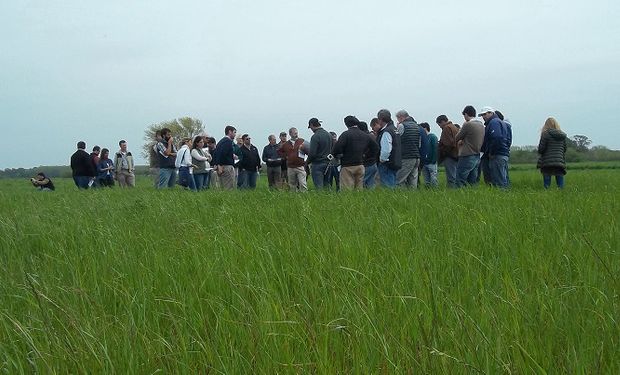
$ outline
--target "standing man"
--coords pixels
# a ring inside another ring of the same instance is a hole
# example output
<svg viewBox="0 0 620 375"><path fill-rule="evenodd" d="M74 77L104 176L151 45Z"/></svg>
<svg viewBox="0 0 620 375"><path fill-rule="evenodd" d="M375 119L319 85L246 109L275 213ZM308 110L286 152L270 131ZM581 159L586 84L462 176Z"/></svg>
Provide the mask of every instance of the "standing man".
<svg viewBox="0 0 620 375"><path fill-rule="evenodd" d="M100 159L100 154L101 150L100 146L97 145L93 147L92 151L89 156L92 164L95 170L96 171L97 171L97 167L99 163ZM93 181L92 186L94 188L98 187L98 181L96 177Z"/></svg>
<svg viewBox="0 0 620 375"><path fill-rule="evenodd" d="M298 137L298 130L293 127L289 129L290 140L284 143L279 150L279 155L284 158L286 158L289 189L292 191L299 191L303 192L307 191L306 174L304 166L306 150L303 139Z"/></svg>
<svg viewBox="0 0 620 375"><path fill-rule="evenodd" d="M485 129L483 123L476 118L476 111L473 106L469 105L463 109L462 114L465 121L455 138L458 146L457 179L457 183L459 187L463 187L468 184L475 185L478 180L478 165L480 161L480 152L484 138Z"/></svg>
<svg viewBox="0 0 620 375"><path fill-rule="evenodd" d="M456 188L457 186L456 170L458 159L458 150L456 142L456 135L459 131L452 122L448 120L447 115L441 115L437 117L436 122L442 130L438 144L439 156L438 161L444 165L446 173L448 188Z"/></svg>
<svg viewBox="0 0 620 375"><path fill-rule="evenodd" d="M133 157L131 153L127 151L127 144L125 140L121 140L119 143L120 149L115 155L114 163L116 175L116 178L118 182L120 187L135 187L135 176L134 172L135 168Z"/></svg>
<svg viewBox="0 0 620 375"><path fill-rule="evenodd" d="M364 158L363 164L365 169L364 182L364 188L369 189L374 189L375 185L375 181L377 173L377 163L379 146L376 142L376 136L373 132L369 132L368 125L364 122L360 122L358 128L368 135L375 144L377 152L375 153L365 153ZM378 120L374 117L371 121L371 129L375 125Z"/></svg>
<svg viewBox="0 0 620 375"><path fill-rule="evenodd" d="M232 126L225 126L225 136L217 143L214 155L214 162L217 166L217 173L221 188L227 190L233 190L235 187L235 177L233 141L236 135L236 128Z"/></svg>
<svg viewBox="0 0 620 375"><path fill-rule="evenodd" d="M341 164L340 179L340 185L342 190L361 190L363 187L365 173L365 169L363 164L365 155L369 155L375 158L379 151L377 143L365 132L359 129L359 125L360 121L354 116L348 116L343 119L348 129L341 134L334 146L332 153L336 155L342 155L340 159Z"/></svg>
<svg viewBox="0 0 620 375"><path fill-rule="evenodd" d="M275 135L269 135L268 140L269 143L265 146L263 150L262 157L263 162L267 164L267 175L269 187L271 189L276 189L280 187L281 183L281 170L282 158L278 154L278 149L279 145L276 143L276 139Z"/></svg>
<svg viewBox="0 0 620 375"><path fill-rule="evenodd" d="M436 135L430 132L430 125L426 122L419 124L423 128L427 135L427 142L426 153L423 157L423 166L422 170L426 187L433 187L433 188L438 186L437 171L437 150L438 140Z"/></svg>
<svg viewBox="0 0 620 375"><path fill-rule="evenodd" d="M281 187L283 188L287 185L288 181L287 163L286 158L282 157L281 170ZM279 136L278 151L287 141L287 133L285 132L280 132Z"/></svg>
<svg viewBox="0 0 620 375"><path fill-rule="evenodd" d="M175 165L177 149L174 144L174 140L171 134L171 130L167 128L163 128L161 131L162 140L156 145L159 170L159 174L158 189L162 189L166 187L173 188L176 180L176 169Z"/></svg>
<svg viewBox="0 0 620 375"><path fill-rule="evenodd" d="M329 176L327 170L329 162L328 155L330 155L333 145L332 137L326 130L322 128L321 123L317 118L311 118L308 123L308 128L312 130L314 134L311 138L310 143L310 149L306 163L311 164L311 174L314 185L317 190L320 190L329 186Z"/></svg>
<svg viewBox="0 0 620 375"><path fill-rule="evenodd" d="M247 134L242 135L243 145L239 148L242 155L238 164L239 168L239 178L241 182L240 189L255 189L258 175L261 165L261 160L259 156L257 148L251 144L251 137Z"/></svg>
<svg viewBox="0 0 620 375"><path fill-rule="evenodd" d="M398 187L417 189L419 168L421 155L420 153L421 141L421 129L412 117L405 110L401 110L396 113L396 116L400 129L402 129L401 138L401 150L402 166L398 171L396 177Z"/></svg>
<svg viewBox="0 0 620 375"><path fill-rule="evenodd" d="M401 167L401 151L400 136L397 135L395 126L392 120L390 111L386 109L381 109L377 115L378 120L377 125L378 130L377 141L380 147L380 152L378 170L382 186L392 189L396 187L396 173Z"/></svg>
<svg viewBox="0 0 620 375"><path fill-rule="evenodd" d="M92 184L96 175L96 170L93 166L88 153L85 151L86 147L86 143L80 140L77 144L77 151L72 155L70 164L71 166L73 179L76 186L80 189L88 189Z"/></svg>
<svg viewBox="0 0 620 375"><path fill-rule="evenodd" d="M159 176L158 149L158 144L162 141L161 130L157 130L155 133L155 139L154 143L150 146L149 151L149 171L153 179L154 188L158 188Z"/></svg>
<svg viewBox="0 0 620 375"><path fill-rule="evenodd" d="M490 173L491 185L502 188L508 188L508 166L510 149L512 141L512 136L511 127L505 122L500 119L493 108L489 107L483 107L479 115L483 118L485 125L485 130L483 146L482 148L484 153L483 158L488 159L488 169Z"/></svg>

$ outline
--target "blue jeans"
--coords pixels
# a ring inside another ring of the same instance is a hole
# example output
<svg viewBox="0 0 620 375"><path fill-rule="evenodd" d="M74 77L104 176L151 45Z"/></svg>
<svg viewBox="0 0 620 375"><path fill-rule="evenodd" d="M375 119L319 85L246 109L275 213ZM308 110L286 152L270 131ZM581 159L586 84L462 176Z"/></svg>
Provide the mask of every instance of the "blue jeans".
<svg viewBox="0 0 620 375"><path fill-rule="evenodd" d="M335 181L336 189L338 192L340 189L340 171L338 170L338 166L333 165L335 166L331 166L328 168L328 172L327 174L329 183L328 184L331 188L333 185Z"/></svg>
<svg viewBox="0 0 620 375"><path fill-rule="evenodd" d="M192 174L190 174L190 170L189 167L180 167L179 170L179 183L180 185L189 189L193 191L197 191L195 181Z"/></svg>
<svg viewBox="0 0 620 375"><path fill-rule="evenodd" d="M550 187L551 183L551 179L552 175L544 174L543 173L543 178L544 188L547 189ZM564 176L562 175L555 175L556 185L557 183L558 188L562 189L564 186Z"/></svg>
<svg viewBox="0 0 620 375"><path fill-rule="evenodd" d="M196 187L197 190L208 189L209 184L210 180L210 172L206 172L208 173L193 174Z"/></svg>
<svg viewBox="0 0 620 375"><path fill-rule="evenodd" d="M166 188L164 187L172 188L174 187L176 179L176 170L173 168L160 168L159 175L159 181L157 187L159 189Z"/></svg>
<svg viewBox="0 0 620 375"><path fill-rule="evenodd" d="M504 188L508 188L509 185L508 180L508 163L509 157L501 155L496 155L489 158L489 167L491 182L492 185L497 187Z"/></svg>
<svg viewBox="0 0 620 375"><path fill-rule="evenodd" d="M447 184L448 188L454 188L458 187L457 175L456 170L457 172L457 165L458 161L449 157L448 157L442 161L444 168L445 166L445 171L447 180Z"/></svg>
<svg viewBox="0 0 620 375"><path fill-rule="evenodd" d="M239 169L238 180L238 189L255 189L257 181L258 173L255 171L251 171Z"/></svg>
<svg viewBox="0 0 620 375"><path fill-rule="evenodd" d="M457 180L458 187L462 187L466 185L475 185L478 180L478 165L480 161L480 155L470 155L468 156L459 157L456 170Z"/></svg>
<svg viewBox="0 0 620 375"><path fill-rule="evenodd" d="M378 171L380 178L381 184L386 187L391 189L395 188L396 184L396 171L391 169L384 163L380 163L378 166Z"/></svg>
<svg viewBox="0 0 620 375"><path fill-rule="evenodd" d="M377 165L378 164L373 164L369 166L365 166L364 187L364 188L369 189L373 189L375 186L375 178L378 170Z"/></svg>
<svg viewBox="0 0 620 375"><path fill-rule="evenodd" d="M311 165L311 175L315 188L318 190L329 187L330 178L330 174L328 170L328 162L313 162Z"/></svg>
<svg viewBox="0 0 620 375"><path fill-rule="evenodd" d="M80 189L87 189L90 187L88 186L90 179L91 181L91 177L85 176L73 176L73 179L76 186Z"/></svg>
<svg viewBox="0 0 620 375"><path fill-rule="evenodd" d="M438 186L438 182L437 175L438 175L437 168L437 164L435 163L433 164L425 164L422 169L422 173L424 178L426 188L427 187L436 187Z"/></svg>

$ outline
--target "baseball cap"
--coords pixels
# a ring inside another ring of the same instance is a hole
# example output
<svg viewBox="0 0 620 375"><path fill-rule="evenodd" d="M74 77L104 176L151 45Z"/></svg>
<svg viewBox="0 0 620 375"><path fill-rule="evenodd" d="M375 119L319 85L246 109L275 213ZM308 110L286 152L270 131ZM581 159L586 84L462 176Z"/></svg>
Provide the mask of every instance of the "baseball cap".
<svg viewBox="0 0 620 375"><path fill-rule="evenodd" d="M308 127L310 128L311 126L320 127L322 122L316 118L311 118L308 123L309 124Z"/></svg>
<svg viewBox="0 0 620 375"><path fill-rule="evenodd" d="M486 113L491 112L495 112L495 109L491 107L487 106L483 107L482 108L478 113L478 116L481 116Z"/></svg>

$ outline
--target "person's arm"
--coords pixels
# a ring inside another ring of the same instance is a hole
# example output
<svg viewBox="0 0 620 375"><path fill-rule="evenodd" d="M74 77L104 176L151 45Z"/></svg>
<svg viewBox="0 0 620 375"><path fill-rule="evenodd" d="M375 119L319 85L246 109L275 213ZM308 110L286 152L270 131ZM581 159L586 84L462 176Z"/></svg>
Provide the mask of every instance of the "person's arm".
<svg viewBox="0 0 620 375"><path fill-rule="evenodd" d="M208 159L206 156L202 156L198 151L197 149L192 149L191 152L191 157L192 157L197 160L202 161L208 161Z"/></svg>
<svg viewBox="0 0 620 375"><path fill-rule="evenodd" d="M386 131L383 135L381 139L380 156L380 162L387 162L389 158L390 154L392 150L392 138L391 134Z"/></svg>
<svg viewBox="0 0 620 375"><path fill-rule="evenodd" d="M498 145L501 141L502 136L501 123L498 121L491 121L488 126L489 128L489 133L488 144L487 148L489 152L489 156L493 156L497 153Z"/></svg>
<svg viewBox="0 0 620 375"><path fill-rule="evenodd" d="M309 164L312 163L318 153L319 144L319 140L316 134L311 137L310 145L310 149L308 153L307 163Z"/></svg>
<svg viewBox="0 0 620 375"><path fill-rule="evenodd" d="M376 158L376 157L379 153L379 146L375 140L369 135L368 138L368 143L366 156Z"/></svg>
<svg viewBox="0 0 620 375"><path fill-rule="evenodd" d="M168 140L167 145L167 147L164 153L165 156L176 156L176 155L173 151L173 139L172 137Z"/></svg>
<svg viewBox="0 0 620 375"><path fill-rule="evenodd" d="M466 135L469 130L469 124L467 123L465 123L458 132L455 137L455 141L458 142L464 139Z"/></svg>
<svg viewBox="0 0 620 375"><path fill-rule="evenodd" d="M262 156L261 158L263 162L268 163L266 162L270 161L270 157L269 159L267 155L268 147L270 146L265 146L263 149Z"/></svg>
<svg viewBox="0 0 620 375"><path fill-rule="evenodd" d="M343 153L344 146L346 145L346 137L343 133L333 146L331 152L332 155L338 155Z"/></svg>
<svg viewBox="0 0 620 375"><path fill-rule="evenodd" d="M539 142L538 149L538 154L544 154L547 144L547 139L544 134L542 134Z"/></svg>

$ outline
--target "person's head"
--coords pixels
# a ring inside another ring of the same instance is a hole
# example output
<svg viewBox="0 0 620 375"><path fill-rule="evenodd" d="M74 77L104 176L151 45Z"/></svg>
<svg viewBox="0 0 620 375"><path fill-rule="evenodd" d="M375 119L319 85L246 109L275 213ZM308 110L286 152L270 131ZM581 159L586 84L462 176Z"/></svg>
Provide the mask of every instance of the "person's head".
<svg viewBox="0 0 620 375"><path fill-rule="evenodd" d="M465 121L469 121L475 118L476 116L476 111L474 107L470 105L468 105L463 109L462 114L465 120Z"/></svg>
<svg viewBox="0 0 620 375"><path fill-rule="evenodd" d="M425 129L426 133L429 134L430 132L430 125L426 122L424 122L420 124L421 127Z"/></svg>
<svg viewBox="0 0 620 375"><path fill-rule="evenodd" d="M292 139L295 140L298 138L298 129L294 127L291 127L289 130L289 134Z"/></svg>
<svg viewBox="0 0 620 375"><path fill-rule="evenodd" d="M159 141L163 140L162 134L161 130L157 130L155 133L155 139L157 142L161 142Z"/></svg>
<svg viewBox="0 0 620 375"><path fill-rule="evenodd" d="M195 136L192 145L192 149L200 149L204 148L204 141L205 137L201 136Z"/></svg>
<svg viewBox="0 0 620 375"><path fill-rule="evenodd" d="M86 143L83 141L79 141L77 144L77 149L84 150L86 149Z"/></svg>
<svg viewBox="0 0 620 375"><path fill-rule="evenodd" d="M495 110L491 107L486 106L488 107L484 107L478 112L478 116L484 118L482 119L486 122L495 115Z"/></svg>
<svg viewBox="0 0 620 375"><path fill-rule="evenodd" d="M460 124L456 123L452 124L456 127L454 128L460 129L461 125L460 127Z"/></svg>
<svg viewBox="0 0 620 375"><path fill-rule="evenodd" d="M127 144L125 140L120 140L119 142L119 146L121 151L126 152L127 148Z"/></svg>
<svg viewBox="0 0 620 375"><path fill-rule="evenodd" d="M354 127L359 125L359 121L355 116L349 115L344 118L344 123L347 127L348 128Z"/></svg>
<svg viewBox="0 0 620 375"><path fill-rule="evenodd" d="M368 124L366 122L362 121L360 121L358 125L358 128L363 131L363 132L368 133Z"/></svg>
<svg viewBox="0 0 620 375"><path fill-rule="evenodd" d="M214 137L207 137L206 140L207 147L211 150L215 149L216 145L216 141Z"/></svg>
<svg viewBox="0 0 620 375"><path fill-rule="evenodd" d="M251 137L247 134L243 134L241 138L244 145L249 147L251 144Z"/></svg>
<svg viewBox="0 0 620 375"><path fill-rule="evenodd" d="M276 136L272 134L268 136L268 141L270 145L275 145L276 143Z"/></svg>
<svg viewBox="0 0 620 375"><path fill-rule="evenodd" d="M402 123L403 122L410 117L407 111L405 110L400 110L395 114L398 123Z"/></svg>
<svg viewBox="0 0 620 375"><path fill-rule="evenodd" d="M280 141L282 142L286 142L287 140L287 133L285 132L280 132L279 137Z"/></svg>
<svg viewBox="0 0 620 375"><path fill-rule="evenodd" d="M372 131L377 132L381 129L381 124L380 126L379 119L377 118L372 118L370 122L370 126Z"/></svg>
<svg viewBox="0 0 620 375"><path fill-rule="evenodd" d="M445 115L441 115L436 118L436 122L443 130L443 127L447 125L449 122L449 120L447 116Z"/></svg>
<svg viewBox="0 0 620 375"><path fill-rule="evenodd" d="M225 127L225 136L229 137L231 140L235 138L237 130L234 126L231 126L229 125Z"/></svg>
<svg viewBox="0 0 620 375"><path fill-rule="evenodd" d="M503 114L499 110L495 110L494 113L498 116L496 117L500 117L498 118L503 121L505 118Z"/></svg>
<svg viewBox="0 0 620 375"><path fill-rule="evenodd" d="M382 109L378 111L377 116L379 122L381 126L382 127L392 122L391 115L390 111L386 109Z"/></svg>
<svg viewBox="0 0 620 375"><path fill-rule="evenodd" d="M543 126L542 131L543 132L550 129L561 130L560 126L556 119L552 117L548 117L550 118L547 118Z"/></svg>
<svg viewBox="0 0 620 375"><path fill-rule="evenodd" d="M237 136L235 140L238 146L239 144L239 146L243 145L243 140L242 136Z"/></svg>
<svg viewBox="0 0 620 375"><path fill-rule="evenodd" d="M308 122L308 128L312 130L314 132L321 127L321 121L316 118L311 118Z"/></svg>
<svg viewBox="0 0 620 375"><path fill-rule="evenodd" d="M181 143L182 146L187 145L189 148L192 144L192 138L187 137L183 137L185 138L182 138Z"/></svg>
<svg viewBox="0 0 620 375"><path fill-rule="evenodd" d="M338 137L336 133L332 131L333 132L329 132L331 136L333 141L336 142Z"/></svg>
<svg viewBox="0 0 620 375"><path fill-rule="evenodd" d="M168 141L171 137L172 136L171 131L169 128L164 128L162 129L161 130L161 136L163 140Z"/></svg>
<svg viewBox="0 0 620 375"><path fill-rule="evenodd" d="M109 149L105 148L104 147L101 151L101 159L104 160L105 160L109 158Z"/></svg>
<svg viewBox="0 0 620 375"><path fill-rule="evenodd" d="M41 181L47 178L45 174L42 172L40 172L35 176L36 180Z"/></svg>
<svg viewBox="0 0 620 375"><path fill-rule="evenodd" d="M100 146L97 146L97 145L93 147L92 152L97 155L101 154L100 153Z"/></svg>

